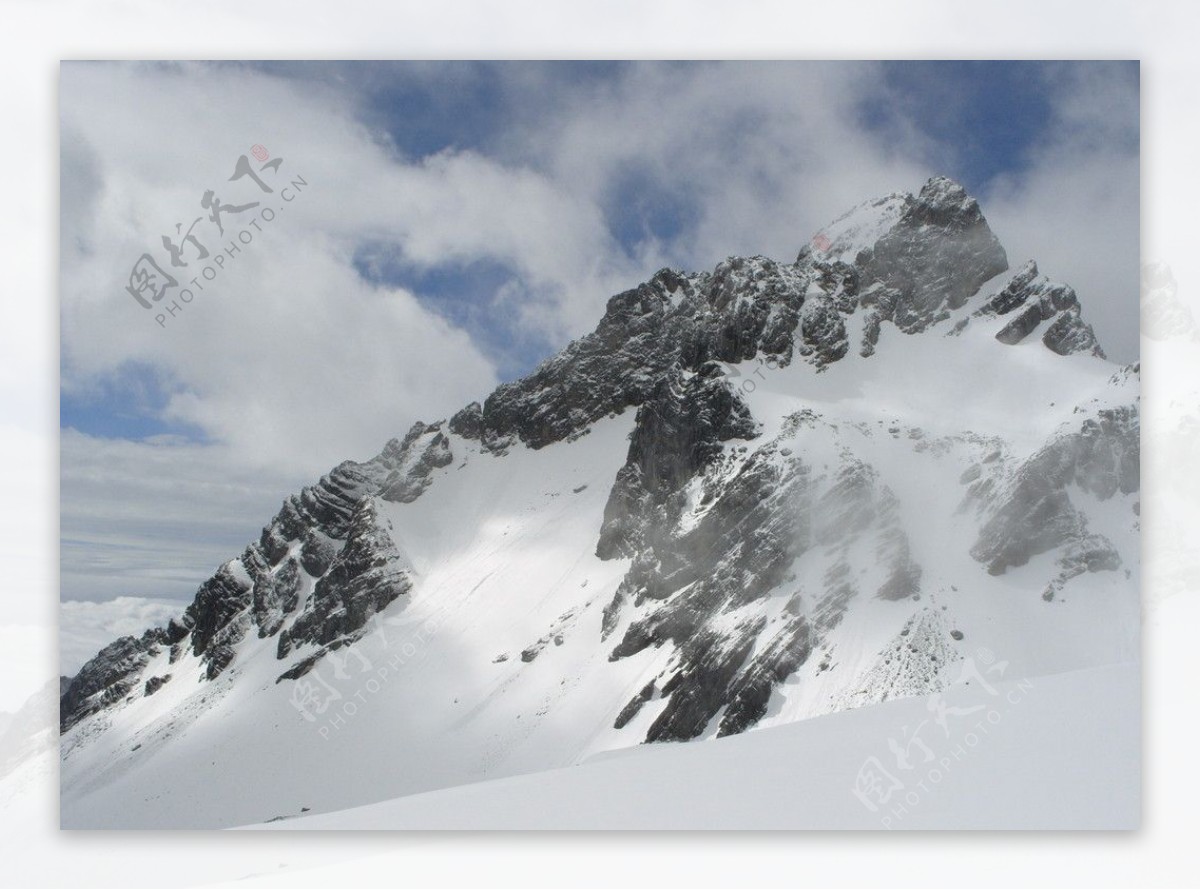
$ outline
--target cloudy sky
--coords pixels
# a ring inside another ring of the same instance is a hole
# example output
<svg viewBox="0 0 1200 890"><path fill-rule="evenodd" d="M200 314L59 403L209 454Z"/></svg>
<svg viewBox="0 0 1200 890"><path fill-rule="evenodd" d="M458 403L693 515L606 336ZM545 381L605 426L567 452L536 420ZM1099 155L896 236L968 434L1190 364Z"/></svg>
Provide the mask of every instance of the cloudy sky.
<svg viewBox="0 0 1200 890"><path fill-rule="evenodd" d="M366 459L418 419L436 420L520 374L596 324L606 299L665 266L707 270L729 254L760 254L790 260L822 225L861 201L895 191L914 191L935 172L952 176L979 198L1014 267L1035 257L1045 274L1073 284L1112 359L1137 358L1139 122L1138 67L1128 63L553 63L350 63L182 64L64 63L61 73L61 516L63 600L109 601L104 609L73 609L112 623L142 597L178 601L257 533L286 495L345 458ZM125 288L143 253L178 283L163 303L145 310ZM157 318L185 287L192 297L174 316ZM217 255L225 258L212 279L196 278ZM163 236L180 246L180 266L172 266ZM215 201L223 232L209 216Z"/></svg>

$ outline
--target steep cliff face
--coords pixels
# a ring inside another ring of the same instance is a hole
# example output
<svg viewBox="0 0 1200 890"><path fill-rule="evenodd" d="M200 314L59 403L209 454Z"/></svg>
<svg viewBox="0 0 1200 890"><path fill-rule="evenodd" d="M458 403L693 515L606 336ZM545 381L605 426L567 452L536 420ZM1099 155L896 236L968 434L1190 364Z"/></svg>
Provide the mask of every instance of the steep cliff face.
<svg viewBox="0 0 1200 890"><path fill-rule="evenodd" d="M367 463L344 462L312 486L287 499L256 542L249 544L240 556L222 565L199 589L192 603L164 629L152 629L139 639L125 637L106 648L70 682L62 699L60 723L64 732L87 715L121 700L137 683L150 657L166 646L172 664L187 653L204 664L204 678L214 681L236 660L239 645L252 630L258 638L278 637L277 656L282 659L299 646L348 642L361 632L368 619L412 588L403 557L377 518L374 501L412 502L424 490L433 471L453 459L439 425L416 424L403 440L391 440L380 455Z"/></svg>
<svg viewBox="0 0 1200 890"><path fill-rule="evenodd" d="M1051 282L1043 276L1039 278L1037 264L1030 259L1000 292L985 303L975 314L979 316L1006 316L1012 319L994 335L1003 343L1016 346L1037 331L1042 331L1041 339L1045 346L1060 355L1086 352L1103 358L1104 354L1090 325L1083 321L1079 302L1074 290L1067 285ZM964 319L959 330L970 320Z"/></svg>
<svg viewBox="0 0 1200 890"><path fill-rule="evenodd" d="M622 744L707 738L943 687L953 665L984 647L1029 674L1062 670L1136 653L1138 370L1107 363L1073 289L1042 278L1032 261L1006 278L1007 258L976 201L950 180L935 177L915 195L897 194L862 205L828 226L789 265L760 257L730 258L710 273L662 272L610 300L595 331L443 423L419 424L366 463L346 462L291 499L242 554L219 568L170 626L110 644L69 683L61 701L65 789L84 823L123 793L155 785L138 817L190 824L254 821L253 801L189 811L186 795L255 784L276 809L302 788L309 805L331 807L516 771L562 765ZM340 784L319 774L330 757L375 779ZM378 777L379 753L398 745L405 767ZM290 784L265 762L296 764Z"/></svg>

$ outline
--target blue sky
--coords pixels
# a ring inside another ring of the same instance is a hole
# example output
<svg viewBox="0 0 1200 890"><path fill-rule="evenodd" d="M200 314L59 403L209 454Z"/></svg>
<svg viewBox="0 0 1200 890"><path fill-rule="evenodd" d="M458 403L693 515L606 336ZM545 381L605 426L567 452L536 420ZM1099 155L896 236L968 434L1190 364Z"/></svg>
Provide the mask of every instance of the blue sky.
<svg viewBox="0 0 1200 890"><path fill-rule="evenodd" d="M823 225L857 203L946 174L977 196L1015 266L1033 256L1045 273L1073 284L1110 355L1122 361L1137 357L1138 66L1134 63L930 62L844 63L288 63L64 64L62 90L62 406L63 454L64 596L104 598L126 592L178 595L260 527L287 493L344 458L367 458L418 419L435 420L523 373L595 325L609 296L644 281L659 268L710 269L728 255L760 253L787 261ZM130 262L191 211L203 190L227 181L232 161L259 142L313 185L214 287L164 330L122 293ZM156 522L193 548L148 555L144 532ZM243 479L239 494L213 479ZM137 139L151 125L159 138Z"/></svg>
<svg viewBox="0 0 1200 890"><path fill-rule="evenodd" d="M178 387L156 366L130 360L112 373L99 377L86 389L62 392L60 396L60 427L104 438L142 440L150 437L168 435L203 443L207 438L203 429L196 425L169 419L164 416L170 393Z"/></svg>
<svg viewBox="0 0 1200 890"><path fill-rule="evenodd" d="M1052 77L1053 65L1023 62L959 61L936 62L890 62L884 66L887 91L866 101L863 115L868 126L886 126L889 119L900 116L931 135L934 142L932 161L982 199L986 199L988 184L999 175L1023 171L1053 117L1047 81ZM1136 77L1136 66L1131 66L1131 73Z"/></svg>

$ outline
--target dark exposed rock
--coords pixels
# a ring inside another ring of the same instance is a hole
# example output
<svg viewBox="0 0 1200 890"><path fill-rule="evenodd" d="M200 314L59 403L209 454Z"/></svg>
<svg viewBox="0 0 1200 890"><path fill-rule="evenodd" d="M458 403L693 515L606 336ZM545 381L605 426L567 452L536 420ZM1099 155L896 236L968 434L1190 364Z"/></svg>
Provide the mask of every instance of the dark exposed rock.
<svg viewBox="0 0 1200 890"><path fill-rule="evenodd" d="M327 572L338 552L340 541L329 536L317 528L308 528L303 535L300 556L300 562L304 570L309 574L315 577L319 577Z"/></svg>
<svg viewBox="0 0 1200 890"><path fill-rule="evenodd" d="M201 586L192 602L184 612L183 623L190 628L192 653L206 661L209 679L214 678L229 664L233 656L232 647L244 634L247 624L240 620L252 604L252 585L238 559L221 566L215 575Z"/></svg>
<svg viewBox="0 0 1200 890"><path fill-rule="evenodd" d="M824 577L825 591L807 608L801 591L789 595L777 620L768 624L761 613L730 624L732 614L752 603L783 595L792 561L811 551L842 551L862 536L874 542L878 560L889 572L877 595L886 599L919 598L922 571L911 555L898 513L896 497L880 483L875 469L851 457L828 478L819 478L793 452L803 450L803 436L838 436L837 429L809 410L789 417L778 439L761 445L731 474L722 462L696 474L701 485L714 473L723 480L699 518L681 526L679 518L686 505L667 499L647 531L627 573L605 613L605 632L613 630L624 607L652 603L650 610L636 613L609 657L618 661L650 647L666 647L675 652L669 678L659 686L665 704L647 733L647 741L689 739L715 730L718 735L740 732L763 718L775 688L807 661L827 633L837 626L858 589L845 554L832 562ZM795 441L797 446L781 447L780 440Z"/></svg>
<svg viewBox="0 0 1200 890"><path fill-rule="evenodd" d="M770 459L771 452L762 450L751 457L694 529L684 534L659 539L659 548L636 559L620 588L635 601L650 599L665 600L682 591L667 607L633 623L612 655L617 659L668 639L680 641L725 608L753 600L777 586L793 556L808 545L811 504L809 470L792 457L783 467Z"/></svg>
<svg viewBox="0 0 1200 890"><path fill-rule="evenodd" d="M478 440L483 434L483 420L482 407L479 402L472 402L452 416L448 424L450 431L466 439Z"/></svg>
<svg viewBox="0 0 1200 890"><path fill-rule="evenodd" d="M845 356L849 348L845 324L841 313L829 302L813 300L808 303L802 316L801 335L806 354L814 355L814 363L820 368Z"/></svg>
<svg viewBox="0 0 1200 890"><path fill-rule="evenodd" d="M834 483L819 499L816 512L820 519L815 536L818 543L825 545L841 542L866 529L877 517L876 488L877 475L871 467L859 460L853 460L842 466L837 474Z"/></svg>
<svg viewBox="0 0 1200 890"><path fill-rule="evenodd" d="M656 683L652 681L644 686L625 706L618 715L614 723L614 728L621 729L629 723L640 711L642 706L653 697L656 690Z"/></svg>
<svg viewBox="0 0 1200 890"><path fill-rule="evenodd" d="M1043 337L1043 343L1056 354L1067 355L1082 352L1104 357L1104 353L1097 340L1091 325L1083 321L1078 305L1060 313L1054 323L1048 327Z"/></svg>
<svg viewBox="0 0 1200 890"><path fill-rule="evenodd" d="M365 498L354 513L346 543L326 575L316 583L313 593L301 614L280 636L278 651L281 658L301 644L328 644L341 637L360 632L370 618L398 597L408 592L412 585L406 566L389 533L380 523L374 501Z"/></svg>
<svg viewBox="0 0 1200 890"><path fill-rule="evenodd" d="M401 466L389 473L383 484L381 495L384 500L402 503L409 503L417 499L431 483L433 470L447 466L454 460L448 440L437 425L426 426L419 424L410 432L403 445L406 457Z"/></svg>
<svg viewBox="0 0 1200 890"><path fill-rule="evenodd" d="M928 181L917 196L908 198L901 219L860 260L863 286L879 283L895 293L894 301L880 303L881 315L909 334L922 331L945 316L946 310L960 308L986 281L1007 269L1007 258L1001 245L989 228L977 202L956 183L941 176Z"/></svg>
<svg viewBox="0 0 1200 890"><path fill-rule="evenodd" d="M1105 357L1091 326L1082 319L1080 305L1075 291L1067 285L1052 282L1039 274L1035 263L1029 260L1001 291L983 304L974 316L1002 316L1021 310L996 335L996 339L1010 345L1019 344L1049 320L1041 338L1045 346L1060 355L1085 353Z"/></svg>
<svg viewBox="0 0 1200 890"><path fill-rule="evenodd" d="M882 319L879 313L870 309L865 315L864 326L860 348L860 355L865 358L874 354L881 333Z"/></svg>
<svg viewBox="0 0 1200 890"><path fill-rule="evenodd" d="M219 629L212 639L203 657L206 663L206 674L208 679L213 680L224 671L236 658L236 644L244 638L251 622L251 615L246 611L241 611L231 621Z"/></svg>
<svg viewBox="0 0 1200 890"><path fill-rule="evenodd" d="M628 585L622 584L618 588L610 602L605 605L602 611L601 642L607 641L609 637L616 628L620 618L622 608L628 598Z"/></svg>
<svg viewBox="0 0 1200 890"><path fill-rule="evenodd" d="M182 616L181 618L172 618L168 623L165 633L165 641L169 644L173 646L184 640L190 632L190 627Z"/></svg>
<svg viewBox="0 0 1200 890"><path fill-rule="evenodd" d="M727 692L754 645L754 631L749 631L725 637L711 631L703 631L685 639L680 648L680 657L684 666L676 675L677 681L670 687L668 703L649 728L646 738L648 742L667 741L684 741L701 735L707 728L710 721L727 701Z"/></svg>
<svg viewBox="0 0 1200 890"><path fill-rule="evenodd" d="M573 437L603 416L641 405L654 394L662 375L676 364L693 372L710 360L734 364L767 355L782 366L791 362L798 328L801 351L820 368L845 356L849 349L843 317L862 305L873 309L860 351L870 355L878 339L881 322L888 319L907 334L924 330L977 291L982 283L1007 268L1005 255L974 200L952 181L935 177L915 196L906 196L904 210L893 227L854 263L821 261L804 251L796 264L781 264L763 257L729 258L709 274L687 274L664 268L645 284L612 297L597 330L573 343L521 380L500 385L480 406L470 405L451 419L450 430L499 453L517 439L534 449ZM811 283L817 292L806 298Z"/></svg>
<svg viewBox="0 0 1200 890"><path fill-rule="evenodd" d="M1048 551L1084 533L1084 520L1074 508L1066 491L1061 488L1044 489L1035 483L1022 486L984 528L971 554L986 565L990 574L1002 574L1008 567L1023 565L1033 556Z"/></svg>
<svg viewBox="0 0 1200 890"><path fill-rule="evenodd" d="M893 528L884 534L879 550L880 563L888 567L888 577L878 591L876 596L888 600L898 600L919 595L922 569L911 557L907 535L899 528Z"/></svg>
<svg viewBox="0 0 1200 890"><path fill-rule="evenodd" d="M60 701L60 728L63 733L87 716L122 700L136 688L142 670L152 657L156 656L166 642L166 633L157 628L145 632L140 638L129 636L123 637L108 645L89 661L71 681Z"/></svg>
<svg viewBox="0 0 1200 890"><path fill-rule="evenodd" d="M911 557L909 540L899 521L897 499L890 489L884 487L876 493L873 489L867 493L877 505L876 509L882 525L876 552L879 565L885 567L888 574L876 595L882 599L895 601L919 595L922 569ZM869 478L875 478L873 471Z"/></svg>
<svg viewBox="0 0 1200 890"><path fill-rule="evenodd" d="M792 625L777 638L778 644L748 666L745 662L762 621L731 633L708 626L718 616L763 596L782 583L787 566L810 543L811 472L794 457L781 459L771 442L750 456L693 530L677 536L658 535L654 551L640 554L622 583L618 597L663 600L662 606L632 623L610 656L614 661L670 640L679 650L676 674L661 690L670 699L647 733L647 741L693 738L704 731L717 712L735 696L739 703L726 725L726 732L758 717L770 684L767 679L789 664L798 664L807 656L806 641Z"/></svg>
<svg viewBox="0 0 1200 890"><path fill-rule="evenodd" d="M695 370L708 361L736 363L752 359L761 354L775 356L783 366L792 358L793 338L809 277L808 272L795 266L780 264L763 257L741 258L734 257L718 265L695 300L684 299L669 318L666 331L667 343L680 342L679 360L688 370Z"/></svg>
<svg viewBox="0 0 1200 890"><path fill-rule="evenodd" d="M556 646L561 646L564 641L564 634L571 626L579 611L579 608L572 608L561 615L555 620L548 631L536 641L521 652L520 657L523 662L528 663L534 661L545 648L552 643Z"/></svg>
<svg viewBox="0 0 1200 890"><path fill-rule="evenodd" d="M685 379L678 366L665 376L652 397L639 410L625 466L619 472L607 504L597 550L601 558L632 554L646 539L646 524L653 521L654 515L695 473L708 465L721 451L723 442L733 438L751 439L756 433L755 424L743 399L721 378L719 366L709 362L698 373Z"/></svg>
<svg viewBox="0 0 1200 890"><path fill-rule="evenodd" d="M1057 561L1059 571L1043 591L1042 598L1051 603L1070 580L1086 572L1115 571L1121 567L1122 560L1108 539L1099 534L1088 534L1068 543Z"/></svg>
<svg viewBox="0 0 1200 890"><path fill-rule="evenodd" d="M996 339L1003 343L1014 345L1020 342L1037 328L1048 315L1044 315L1040 305L1033 305L1025 308L1018 315L996 334Z"/></svg>
<svg viewBox="0 0 1200 890"><path fill-rule="evenodd" d="M693 293L704 277L686 278L664 270L643 286L610 298L606 312L595 332L573 343L522 380L502 385L484 401L479 436L485 447L502 448L515 437L535 449L569 437L601 417L644 401L658 382L658 376L674 361L673 350L661 349L666 333L665 319L672 308L673 293Z"/></svg>
<svg viewBox="0 0 1200 890"><path fill-rule="evenodd" d="M152 677L146 681L144 689L144 695L149 696L153 694L157 691L171 679L172 674L164 674L166 675Z"/></svg>
<svg viewBox="0 0 1200 890"><path fill-rule="evenodd" d="M323 647L316 652L299 660L291 667L277 677L276 684L288 680L296 680L308 674L329 651L327 647Z"/></svg>
<svg viewBox="0 0 1200 890"><path fill-rule="evenodd" d="M729 703L718 728L718 737L739 733L756 723L765 715L770 698L776 686L793 674L808 659L812 650L810 629L805 617L794 617L788 623L785 629L774 637L765 650L754 656L729 686Z"/></svg>
<svg viewBox="0 0 1200 890"><path fill-rule="evenodd" d="M649 282L611 298L597 330L570 345L523 380L501 385L483 404L479 417L460 412L452 426L496 451L517 438L534 449L572 437L603 416L641 404L654 394L665 372L677 364L692 372L711 360L736 363L764 354L776 357L783 365L790 361L793 335L808 278L804 271L760 257L729 259L710 274L689 275L662 269Z"/></svg>
<svg viewBox="0 0 1200 890"><path fill-rule="evenodd" d="M1023 565L1033 556L1084 538L1087 531L1084 519L1073 504L1066 487L1072 483L1103 500L1140 489L1140 447L1138 411L1133 407L1100 410L1095 417L1086 419L1077 432L1059 436L1022 465L1015 473L1006 495L984 527L971 552L993 574L1003 573L1008 567Z"/></svg>
<svg viewBox="0 0 1200 890"><path fill-rule="evenodd" d="M1025 304L1029 298L1031 288L1038 277L1038 266L1031 260L1023 265L1000 292L988 300L975 314L980 315L1004 315Z"/></svg>
<svg viewBox="0 0 1200 890"><path fill-rule="evenodd" d="M285 502L280 512L263 532L262 549L270 565L275 565L284 555L289 541L303 540L312 529L333 540L345 540L357 504L365 495L378 493L380 483L408 457L407 450L427 432L424 424L416 424L403 441L391 440L380 455L367 463L343 462L315 485L307 487Z"/></svg>
<svg viewBox="0 0 1200 890"><path fill-rule="evenodd" d="M253 610L255 622L259 628L259 637L273 636L280 629L286 616L294 612L297 607L301 582L300 566L296 559L288 558L279 565L277 571L272 573L260 572L253 588Z"/></svg>
<svg viewBox="0 0 1200 890"><path fill-rule="evenodd" d="M341 637L321 647L311 654L299 660L277 678L275 683L279 684L286 680L296 680L304 676L314 669L319 662L328 655L352 644L355 639L348 637ZM344 679L341 673L345 668L335 664L334 669L334 675L339 678Z"/></svg>
<svg viewBox="0 0 1200 890"><path fill-rule="evenodd" d="M857 589L850 576L849 565L843 560L832 564L824 577L825 593L818 601L812 611L812 627L815 634L822 634L837 627L848 608L849 602L857 594ZM805 614L796 595L789 603L787 609L789 614L799 616Z"/></svg>
<svg viewBox="0 0 1200 890"><path fill-rule="evenodd" d="M1059 564L1062 566L1064 579L1084 572L1115 571L1120 568L1122 561L1110 542L1102 536L1093 534L1073 544L1064 555Z"/></svg>

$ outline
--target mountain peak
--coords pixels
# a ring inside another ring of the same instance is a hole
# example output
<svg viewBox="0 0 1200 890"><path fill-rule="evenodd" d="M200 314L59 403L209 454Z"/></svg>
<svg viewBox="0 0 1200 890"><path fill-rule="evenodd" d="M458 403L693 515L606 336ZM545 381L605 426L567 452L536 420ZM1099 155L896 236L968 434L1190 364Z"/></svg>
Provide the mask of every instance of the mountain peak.
<svg viewBox="0 0 1200 890"><path fill-rule="evenodd" d="M955 180L943 175L936 175L929 178L920 190L918 197L921 201L937 205L961 205L965 203L974 203L974 198L970 197L965 188Z"/></svg>
<svg viewBox="0 0 1200 890"><path fill-rule="evenodd" d="M797 261L802 262L809 257L856 262L859 252L871 249L882 238L898 226L910 228L929 226L938 231L926 233L933 238L952 228L964 230L986 224L978 201L968 193L962 185L949 177L939 175L929 178L917 193L895 192L857 205L821 229L801 251Z"/></svg>
<svg viewBox="0 0 1200 890"><path fill-rule="evenodd" d="M968 194L961 184L945 176L934 176L926 182L910 205L905 217L907 221L940 227L957 227L961 229L969 229L981 224L986 228L986 223L977 200Z"/></svg>

